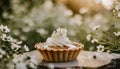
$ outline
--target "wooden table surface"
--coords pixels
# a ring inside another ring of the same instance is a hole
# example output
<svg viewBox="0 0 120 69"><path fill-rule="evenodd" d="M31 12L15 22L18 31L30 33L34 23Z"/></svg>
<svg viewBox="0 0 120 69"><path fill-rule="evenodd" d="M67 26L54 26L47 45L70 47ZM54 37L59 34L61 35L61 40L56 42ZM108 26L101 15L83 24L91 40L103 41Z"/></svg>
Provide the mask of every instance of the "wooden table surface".
<svg viewBox="0 0 120 69"><path fill-rule="evenodd" d="M55 67L65 67L63 68L68 67L97 67L110 63L111 59L118 58L120 58L120 54L111 53L111 54L103 52L101 53L96 52L86 51L82 50L79 54L76 60L75 61L60 63L51 63L43 62L43 58L42 57L36 49L35 51L29 52L30 57L31 56L35 56L35 58L38 62L38 64L40 64L41 66L41 64L45 66L50 66L51 65Z"/></svg>

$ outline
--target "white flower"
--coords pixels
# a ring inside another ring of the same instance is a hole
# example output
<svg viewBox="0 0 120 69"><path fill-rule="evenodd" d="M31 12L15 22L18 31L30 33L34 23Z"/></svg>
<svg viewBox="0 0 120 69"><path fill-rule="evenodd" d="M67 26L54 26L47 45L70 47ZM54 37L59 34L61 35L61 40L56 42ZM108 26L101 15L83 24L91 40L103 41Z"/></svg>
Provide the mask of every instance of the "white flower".
<svg viewBox="0 0 120 69"><path fill-rule="evenodd" d="M6 26L1 25L0 28L1 31L6 33L10 32L10 29Z"/></svg>
<svg viewBox="0 0 120 69"><path fill-rule="evenodd" d="M17 63L16 65L16 69L27 69L26 64L21 62L22 63Z"/></svg>
<svg viewBox="0 0 120 69"><path fill-rule="evenodd" d="M101 27L102 26L98 25L94 27L93 28L92 30L94 31Z"/></svg>
<svg viewBox="0 0 120 69"><path fill-rule="evenodd" d="M3 25L0 25L0 30L3 31L4 27Z"/></svg>
<svg viewBox="0 0 120 69"><path fill-rule="evenodd" d="M17 40L12 38L11 36L7 36L6 34L2 34L1 39L4 41L13 42L17 44L21 44L21 40L20 42L17 42Z"/></svg>
<svg viewBox="0 0 120 69"><path fill-rule="evenodd" d="M17 43L17 41L14 43L18 44L22 44L22 41L18 41Z"/></svg>
<svg viewBox="0 0 120 69"><path fill-rule="evenodd" d="M12 36L8 36L6 37L6 41L7 41L18 44L22 44L22 41L16 41L18 40L11 37Z"/></svg>
<svg viewBox="0 0 120 69"><path fill-rule="evenodd" d="M89 42L91 40L91 36L93 35L89 34L88 34L86 38Z"/></svg>
<svg viewBox="0 0 120 69"><path fill-rule="evenodd" d="M4 42L5 41L7 40L7 35L6 34L2 34L1 38Z"/></svg>
<svg viewBox="0 0 120 69"><path fill-rule="evenodd" d="M102 45L98 45L97 48L98 53L99 52L103 52L104 50L104 46Z"/></svg>
<svg viewBox="0 0 120 69"><path fill-rule="evenodd" d="M25 51L29 51L29 49L25 44L24 47Z"/></svg>
<svg viewBox="0 0 120 69"><path fill-rule="evenodd" d="M15 51L16 51L20 48L22 47L14 43L11 43L11 49Z"/></svg>
<svg viewBox="0 0 120 69"><path fill-rule="evenodd" d="M7 41L12 42L14 42L14 39L10 36L8 36L7 39Z"/></svg>
<svg viewBox="0 0 120 69"><path fill-rule="evenodd" d="M19 41L16 39L12 38L9 40L13 43L17 44L21 44L22 42L23 41Z"/></svg>
<svg viewBox="0 0 120 69"><path fill-rule="evenodd" d="M63 28L59 28L55 31L53 31L52 36L54 38L58 38L60 36L66 37L67 35L67 30Z"/></svg>
<svg viewBox="0 0 120 69"><path fill-rule="evenodd" d="M120 31L116 31L118 32L114 32L112 33L116 36L120 36Z"/></svg>
<svg viewBox="0 0 120 69"><path fill-rule="evenodd" d="M91 43L97 43L98 41L98 39L93 39L92 38Z"/></svg>
<svg viewBox="0 0 120 69"><path fill-rule="evenodd" d="M7 54L6 53L4 50L0 49L0 53L3 55Z"/></svg>
<svg viewBox="0 0 120 69"><path fill-rule="evenodd" d="M10 32L10 29L6 26L3 28L5 29L4 32L6 33Z"/></svg>

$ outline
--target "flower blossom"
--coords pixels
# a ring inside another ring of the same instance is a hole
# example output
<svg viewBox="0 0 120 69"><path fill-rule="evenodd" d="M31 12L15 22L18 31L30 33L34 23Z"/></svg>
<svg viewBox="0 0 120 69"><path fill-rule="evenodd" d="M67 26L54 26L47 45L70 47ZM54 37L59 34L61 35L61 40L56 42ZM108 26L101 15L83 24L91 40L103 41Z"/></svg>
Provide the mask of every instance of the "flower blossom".
<svg viewBox="0 0 120 69"><path fill-rule="evenodd" d="M24 47L25 51L29 51L29 49L25 44Z"/></svg>
<svg viewBox="0 0 120 69"><path fill-rule="evenodd" d="M2 34L1 38L4 42L5 41L7 40L7 35L6 34Z"/></svg>
<svg viewBox="0 0 120 69"><path fill-rule="evenodd" d="M6 33L10 32L10 29L6 26L1 25L0 28L1 31Z"/></svg>
<svg viewBox="0 0 120 69"><path fill-rule="evenodd" d="M98 25L94 27L93 28L92 30L94 31L101 27L102 26Z"/></svg>
<svg viewBox="0 0 120 69"><path fill-rule="evenodd" d="M86 38L89 42L91 40L91 36L93 35L89 34L86 36Z"/></svg>
<svg viewBox="0 0 120 69"><path fill-rule="evenodd" d="M16 51L20 48L22 47L14 43L11 43L11 49Z"/></svg>
<svg viewBox="0 0 120 69"><path fill-rule="evenodd" d="M92 38L91 43L97 43L98 41L98 39L93 39Z"/></svg>
<svg viewBox="0 0 120 69"><path fill-rule="evenodd" d="M104 50L104 46L102 45L98 45L97 48L98 53L99 52L103 52Z"/></svg>
<svg viewBox="0 0 120 69"><path fill-rule="evenodd" d="M5 55L6 52L4 50L0 49L0 53L3 55Z"/></svg>
<svg viewBox="0 0 120 69"><path fill-rule="evenodd" d="M118 32L114 32L112 33L116 36L120 36L120 31L116 31Z"/></svg>

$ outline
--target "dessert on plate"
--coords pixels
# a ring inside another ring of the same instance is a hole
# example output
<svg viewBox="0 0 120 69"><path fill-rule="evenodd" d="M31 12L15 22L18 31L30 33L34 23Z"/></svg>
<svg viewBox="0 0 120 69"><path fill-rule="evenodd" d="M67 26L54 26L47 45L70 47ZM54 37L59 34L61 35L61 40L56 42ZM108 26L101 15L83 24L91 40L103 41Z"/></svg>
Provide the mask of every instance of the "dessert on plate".
<svg viewBox="0 0 120 69"><path fill-rule="evenodd" d="M39 51L42 56L44 60L44 61L51 62L65 62L75 60L80 52L83 48L84 47L83 44L75 42L70 41L68 37L67 36L67 30L62 28L58 28L57 30L52 33L51 37L47 37L49 38L45 41L47 42L41 43L39 43L35 44L35 48Z"/></svg>

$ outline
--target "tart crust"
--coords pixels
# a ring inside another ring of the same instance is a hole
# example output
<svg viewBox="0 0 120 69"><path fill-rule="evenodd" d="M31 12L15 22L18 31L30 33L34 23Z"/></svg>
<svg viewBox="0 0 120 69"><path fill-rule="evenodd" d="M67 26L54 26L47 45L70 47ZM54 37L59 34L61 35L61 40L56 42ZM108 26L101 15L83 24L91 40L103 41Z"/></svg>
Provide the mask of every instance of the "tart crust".
<svg viewBox="0 0 120 69"><path fill-rule="evenodd" d="M64 62L71 61L75 60L80 52L83 48L83 45L78 43L73 42L72 44L76 46L78 48L74 49L69 49L65 47L61 48L63 49L59 48L52 48L48 49L44 48L41 47L45 45L45 43L39 43L35 44L35 48L39 51L42 56L44 60L44 61L51 62ZM55 47L54 45L53 47ZM57 45L56 47L58 47ZM51 47L52 47L52 46L51 45Z"/></svg>

